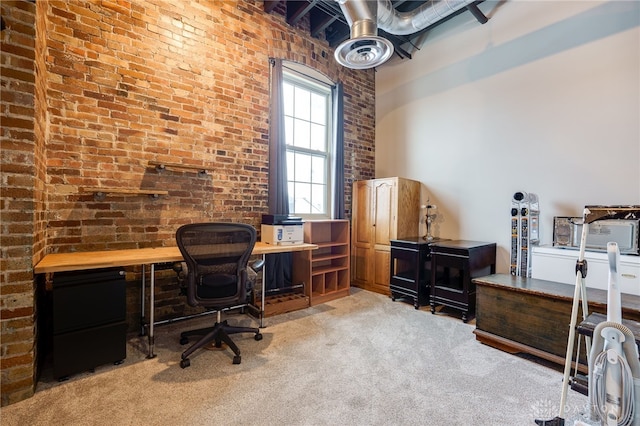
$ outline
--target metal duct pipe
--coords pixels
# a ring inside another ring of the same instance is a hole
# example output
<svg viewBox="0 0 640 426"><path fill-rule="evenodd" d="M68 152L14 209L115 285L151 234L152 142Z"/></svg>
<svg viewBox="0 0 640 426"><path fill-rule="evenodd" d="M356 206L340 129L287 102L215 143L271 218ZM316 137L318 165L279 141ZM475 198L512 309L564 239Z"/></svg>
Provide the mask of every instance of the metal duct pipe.
<svg viewBox="0 0 640 426"><path fill-rule="evenodd" d="M377 35L377 1L347 0L338 0L341 9L350 27L352 39L365 35Z"/></svg>
<svg viewBox="0 0 640 426"><path fill-rule="evenodd" d="M395 9L390 0L336 0L339 4L342 11L350 26L351 38L338 46L334 56L341 65L356 69L365 69L377 66L387 61L393 53L393 44L388 40L377 35L377 26L393 35L409 35L421 30L441 20L475 1L476 0L430 0L412 11L408 12L400 12Z"/></svg>
<svg viewBox="0 0 640 426"><path fill-rule="evenodd" d="M377 24L383 30L395 35L409 35L421 30L443 19L466 6L474 2L476 0L430 0L425 2L420 6L409 12L400 12L394 9L391 0L377 0L378 10Z"/></svg>

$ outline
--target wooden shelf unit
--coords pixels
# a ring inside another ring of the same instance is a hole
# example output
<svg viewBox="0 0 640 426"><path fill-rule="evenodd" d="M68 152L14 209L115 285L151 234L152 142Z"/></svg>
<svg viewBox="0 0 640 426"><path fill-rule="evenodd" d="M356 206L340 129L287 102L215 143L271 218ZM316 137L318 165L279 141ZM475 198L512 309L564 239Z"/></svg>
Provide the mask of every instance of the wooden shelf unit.
<svg viewBox="0 0 640 426"><path fill-rule="evenodd" d="M349 295L350 291L350 225L349 220L321 220L304 222L304 241L318 245L318 249L304 253L309 257L311 263L310 280L310 302L312 306Z"/></svg>

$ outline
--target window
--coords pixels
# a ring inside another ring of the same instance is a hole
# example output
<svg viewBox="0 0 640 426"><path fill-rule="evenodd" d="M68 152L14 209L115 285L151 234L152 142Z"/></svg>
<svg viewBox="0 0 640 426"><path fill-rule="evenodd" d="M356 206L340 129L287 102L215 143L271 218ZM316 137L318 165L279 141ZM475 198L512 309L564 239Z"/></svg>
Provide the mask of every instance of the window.
<svg viewBox="0 0 640 426"><path fill-rule="evenodd" d="M306 78L296 73L284 71L283 76L283 84L286 154L289 204L290 214L306 217L327 218L331 216L331 132L331 87L310 78Z"/></svg>

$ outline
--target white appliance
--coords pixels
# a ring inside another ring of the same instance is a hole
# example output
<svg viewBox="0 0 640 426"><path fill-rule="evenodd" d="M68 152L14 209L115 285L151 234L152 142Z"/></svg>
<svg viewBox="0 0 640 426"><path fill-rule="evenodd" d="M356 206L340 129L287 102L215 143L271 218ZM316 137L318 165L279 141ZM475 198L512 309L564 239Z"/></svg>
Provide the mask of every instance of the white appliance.
<svg viewBox="0 0 640 426"><path fill-rule="evenodd" d="M304 238L303 231L303 224L272 225L262 224L261 227L261 241L270 244L284 245L285 244L298 244L303 243Z"/></svg>
<svg viewBox="0 0 640 426"><path fill-rule="evenodd" d="M621 219L599 220L592 222L589 226L585 249L588 251L597 251L606 252L608 242L616 242L619 248L621 254L631 254L640 255L640 219L634 219ZM579 249L582 230L582 218L574 217L554 217L553 242L553 246Z"/></svg>
<svg viewBox="0 0 640 426"><path fill-rule="evenodd" d="M544 246L533 247L532 256L532 278L571 284L575 284L575 266L580 252L574 250ZM586 287L607 290L608 282L609 264L607 253L593 252L585 252L585 258L588 267L585 282ZM632 255L620 255L620 276L618 284L621 293L636 295L640 296L640 257Z"/></svg>

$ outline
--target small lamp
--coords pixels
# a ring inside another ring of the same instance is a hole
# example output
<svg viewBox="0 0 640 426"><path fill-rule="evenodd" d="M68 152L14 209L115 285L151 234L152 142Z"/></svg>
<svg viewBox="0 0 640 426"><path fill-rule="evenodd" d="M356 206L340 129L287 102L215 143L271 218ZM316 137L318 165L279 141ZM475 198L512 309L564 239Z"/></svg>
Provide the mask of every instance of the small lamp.
<svg viewBox="0 0 640 426"><path fill-rule="evenodd" d="M437 216L435 213L431 213L430 210L436 210L438 206L430 204L428 199L426 205L422 205L421 208L426 210L425 220L426 228L426 234L423 238L428 241L431 241L435 238L431 234L431 226L433 219Z"/></svg>

